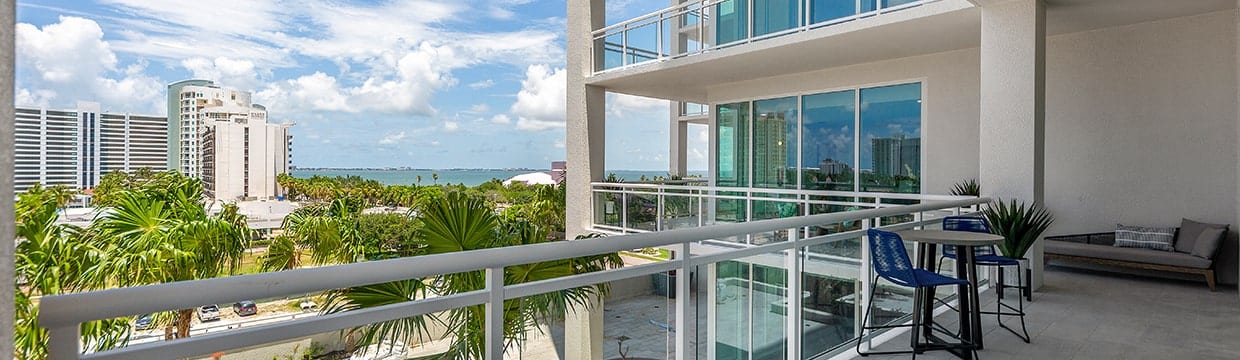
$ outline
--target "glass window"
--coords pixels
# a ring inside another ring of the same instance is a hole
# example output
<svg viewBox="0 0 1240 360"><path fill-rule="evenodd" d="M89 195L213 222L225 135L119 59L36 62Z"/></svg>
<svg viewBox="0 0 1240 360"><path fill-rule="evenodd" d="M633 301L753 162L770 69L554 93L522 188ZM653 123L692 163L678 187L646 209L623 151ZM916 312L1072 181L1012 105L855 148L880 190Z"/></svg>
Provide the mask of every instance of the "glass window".
<svg viewBox="0 0 1240 360"><path fill-rule="evenodd" d="M921 83L908 84L862 89L860 93L861 112L860 117L861 141L860 145L861 191L880 192L920 193Z"/></svg>
<svg viewBox="0 0 1240 360"><path fill-rule="evenodd" d="M794 28L800 26L799 15L800 0L753 0L754 8L754 23L753 28L754 36L759 36L778 32Z"/></svg>
<svg viewBox="0 0 1240 360"><path fill-rule="evenodd" d="M856 93L855 89L828 93L803 96L802 155L802 188L809 190L824 190L855 191L854 174L855 123L856 119L855 99Z"/></svg>
<svg viewBox="0 0 1240 360"><path fill-rule="evenodd" d="M878 0L861 0L861 8L860 13L864 13L873 11L877 10Z"/></svg>
<svg viewBox="0 0 1240 360"><path fill-rule="evenodd" d="M749 124L750 108L748 102L719 105L716 109L716 185L722 187L749 187L749 142L750 131ZM748 221L748 213L745 200L733 199L718 199L715 216L717 221L729 222ZM744 195L741 193L727 193L721 195Z"/></svg>
<svg viewBox="0 0 1240 360"><path fill-rule="evenodd" d="M716 44L725 44L744 39L748 37L748 18L746 15L748 12L746 0L727 0L715 5L715 13L718 14L716 20Z"/></svg>
<svg viewBox="0 0 1240 360"><path fill-rule="evenodd" d="M857 0L812 0L810 6L811 22L816 23L837 19L857 14Z"/></svg>
<svg viewBox="0 0 1240 360"><path fill-rule="evenodd" d="M754 140L753 165L754 187L796 189L797 185L798 113L797 97L784 98L754 101Z"/></svg>

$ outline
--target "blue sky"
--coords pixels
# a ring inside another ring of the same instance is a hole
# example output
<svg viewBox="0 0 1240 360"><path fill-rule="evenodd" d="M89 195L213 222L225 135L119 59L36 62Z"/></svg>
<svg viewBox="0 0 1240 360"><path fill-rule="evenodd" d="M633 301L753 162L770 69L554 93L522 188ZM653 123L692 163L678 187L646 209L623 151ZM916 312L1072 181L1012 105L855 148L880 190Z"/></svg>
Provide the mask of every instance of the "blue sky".
<svg viewBox="0 0 1240 360"><path fill-rule="evenodd" d="M309 167L357 167L408 166L424 168L475 167L547 167L550 161L564 159L564 46L565 2L561 0L443 0L381 1L247 0L169 1L124 0L64 1L18 1L17 54L17 105L73 108L78 100L101 102L104 111L165 114L166 84L188 78L207 78L227 87L252 91L256 102L266 105L274 122L294 122L294 165ZM663 170L667 168L667 102L612 94L608 103L607 169ZM608 1L609 23L659 9L667 2ZM690 130L690 169L706 169L704 126Z"/></svg>

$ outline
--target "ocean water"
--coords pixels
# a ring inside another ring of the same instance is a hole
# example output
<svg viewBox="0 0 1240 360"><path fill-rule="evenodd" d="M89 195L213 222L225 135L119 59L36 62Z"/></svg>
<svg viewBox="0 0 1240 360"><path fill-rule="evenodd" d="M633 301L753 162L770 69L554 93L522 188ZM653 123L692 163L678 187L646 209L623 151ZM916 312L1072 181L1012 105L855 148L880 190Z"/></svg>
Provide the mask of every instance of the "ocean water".
<svg viewBox="0 0 1240 360"><path fill-rule="evenodd" d="M317 175L330 177L343 176L357 176L367 179L375 180L387 185L403 185L416 184L418 175L422 177L421 185L444 184L461 184L472 187L493 179L505 180L514 176L540 170L342 170L332 169L330 170L294 170L290 172L294 177L305 178ZM651 179L657 176L667 176L667 171L618 170L609 172L627 181L638 181L643 175ZM705 171L689 171L693 175L703 176ZM437 182L432 179L433 174L438 174L439 178Z"/></svg>

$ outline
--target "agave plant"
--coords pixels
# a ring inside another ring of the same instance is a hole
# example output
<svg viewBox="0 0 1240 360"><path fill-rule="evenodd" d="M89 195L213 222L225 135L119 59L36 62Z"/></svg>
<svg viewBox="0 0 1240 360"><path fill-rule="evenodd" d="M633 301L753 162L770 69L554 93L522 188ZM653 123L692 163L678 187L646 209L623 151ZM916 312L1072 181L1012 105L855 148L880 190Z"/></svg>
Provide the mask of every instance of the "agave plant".
<svg viewBox="0 0 1240 360"><path fill-rule="evenodd" d="M980 196L980 186L976 179L969 179L960 182L954 185L950 192L951 195L960 196Z"/></svg>
<svg viewBox="0 0 1240 360"><path fill-rule="evenodd" d="M1013 199L1006 203L1001 199L991 202L982 212L996 234L1004 237L1004 241L998 247L1003 256L1016 259L1023 258L1027 252L1054 221L1053 216L1037 202L1026 204Z"/></svg>

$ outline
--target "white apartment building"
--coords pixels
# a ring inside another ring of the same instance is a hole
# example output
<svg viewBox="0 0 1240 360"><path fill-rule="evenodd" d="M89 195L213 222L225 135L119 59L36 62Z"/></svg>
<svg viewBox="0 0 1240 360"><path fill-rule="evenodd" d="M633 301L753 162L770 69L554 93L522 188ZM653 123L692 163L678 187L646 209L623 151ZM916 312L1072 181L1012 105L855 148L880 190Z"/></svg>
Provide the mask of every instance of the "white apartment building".
<svg viewBox="0 0 1240 360"><path fill-rule="evenodd" d="M269 124L261 118L252 118L248 120L223 118L204 122L200 136L201 144L202 178L206 196L222 200L274 199L284 194L276 182L277 175L288 172L291 145L290 124Z"/></svg>
<svg viewBox="0 0 1240 360"><path fill-rule="evenodd" d="M1115 224L1177 224L1181 217L1235 226L1240 223L1238 174L1240 13L1234 0L1161 1L1157 0L671 0L668 8L631 18L611 18L610 1L590 0L568 2L567 55L568 234L644 232L820 214L932 201L962 180L978 179L984 196L1042 203L1058 219L1046 236L1114 230ZM738 259L696 268L696 292L707 300L689 306L708 327L675 339L678 358L805 359L840 355L855 335L853 326L832 329L832 323L854 324L863 307L840 306L872 288L863 236ZM702 124L709 130L709 185L699 188L604 183L608 92L670 100L670 173L685 174L685 125ZM759 247L923 219L918 216L807 227L795 230L735 235L693 244L692 256ZM568 332L567 359L599 359L605 351L599 318L585 317ZM1218 282L1236 283L1237 236L1233 230L1219 252ZM1043 285L1042 241L1029 254L1035 289ZM820 312L844 316L829 322L810 317ZM748 290L739 301L727 290L738 285ZM1155 173L1142 164L1174 164ZM803 311L765 311L785 306ZM694 343L698 351L679 352Z"/></svg>
<svg viewBox="0 0 1240 360"><path fill-rule="evenodd" d="M97 185L102 175L115 171L131 171L141 168L149 168L159 171L166 170L167 156L166 144L167 130L165 117L124 113L102 112L100 103L78 102L76 109L54 110L43 108L22 107L16 108L16 190L20 193L36 183L47 185L64 185L88 190Z"/></svg>
<svg viewBox="0 0 1240 360"><path fill-rule="evenodd" d="M168 123L170 129L177 128L169 133L176 139L176 150L170 153L170 158L175 158L177 162L175 166L183 173L193 177L201 177L203 164L200 152L202 143L200 137L204 129L204 124L210 121L247 121L255 119L265 123L267 115L266 109L251 102L251 92L219 87L209 80L186 80L169 85L169 112Z"/></svg>

